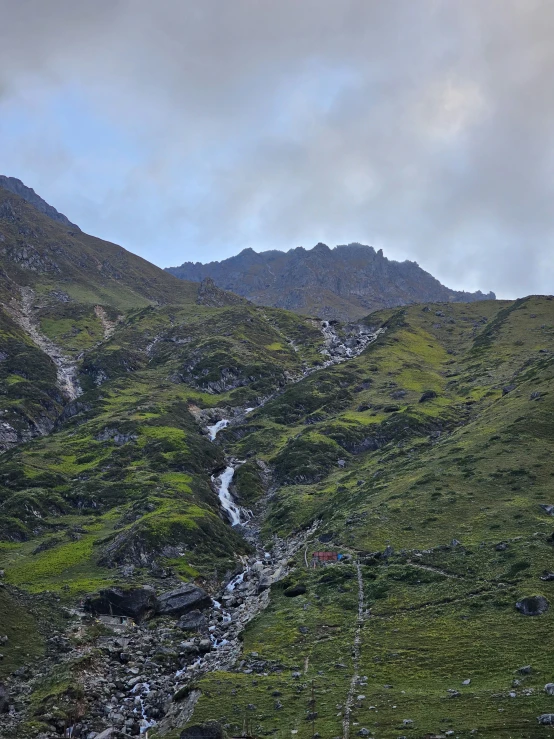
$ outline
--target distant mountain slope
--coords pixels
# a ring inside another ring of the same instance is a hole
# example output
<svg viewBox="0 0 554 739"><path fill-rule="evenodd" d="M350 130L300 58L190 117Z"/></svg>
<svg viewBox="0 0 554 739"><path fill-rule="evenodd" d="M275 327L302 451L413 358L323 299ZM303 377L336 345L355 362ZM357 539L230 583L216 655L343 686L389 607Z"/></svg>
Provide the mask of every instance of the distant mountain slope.
<svg viewBox="0 0 554 739"><path fill-rule="evenodd" d="M31 202L28 195L31 190L21 195L13 193L14 188L6 189L1 183L13 184L13 178L3 178L0 182L0 259L2 270L0 274L0 299L14 298L14 286L31 288L57 303L72 301L90 305L101 304L123 309L157 303L195 302L199 286L179 282L158 267L116 245L83 233L75 226L52 216L56 211L35 195L37 202Z"/></svg>
<svg viewBox="0 0 554 739"><path fill-rule="evenodd" d="M412 261L397 262L387 259L380 250L376 252L372 247L355 243L330 249L327 245L320 243L310 250L299 247L286 252L270 251L259 253L247 248L237 255L223 261L206 264L186 262L179 267L167 268L170 273L182 279L200 281L209 277L220 287L246 297L255 303L283 308L328 319L356 320L375 310L420 302L466 302L495 299L495 294L472 293L450 290Z"/></svg>
<svg viewBox="0 0 554 739"><path fill-rule="evenodd" d="M65 403L80 394L78 366L86 351L93 350L109 337L130 311L168 304L194 308L196 303L220 306L246 302L241 297L231 296L212 285L199 286L195 283L180 281L154 265L116 245L85 234L17 179L0 176L0 395L2 399L0 434L0 450L8 449L20 442L52 431Z"/></svg>
<svg viewBox="0 0 554 739"><path fill-rule="evenodd" d="M80 230L78 226L70 222L66 216L58 212L55 208L44 201L33 189L28 187L20 180L16 178L0 175L0 187L9 191L19 196L32 205L37 210L53 220L75 229Z"/></svg>

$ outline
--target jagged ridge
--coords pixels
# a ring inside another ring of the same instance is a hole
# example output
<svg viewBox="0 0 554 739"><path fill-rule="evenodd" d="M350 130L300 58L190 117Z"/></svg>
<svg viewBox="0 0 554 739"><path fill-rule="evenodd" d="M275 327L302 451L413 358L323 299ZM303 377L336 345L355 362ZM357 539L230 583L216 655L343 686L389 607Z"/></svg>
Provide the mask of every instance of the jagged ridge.
<svg viewBox="0 0 554 739"><path fill-rule="evenodd" d="M220 287L243 296L258 304L283 308L310 315L317 315L327 319L356 320L378 309L421 302L466 302L495 299L495 293L472 293L448 289L413 261L396 262L385 258L382 251L357 243L330 248L320 242L311 251L300 247L284 252L274 250L260 253L247 249L228 259L207 264L186 262L179 267L167 268L169 272L182 279L201 281L210 277Z"/></svg>

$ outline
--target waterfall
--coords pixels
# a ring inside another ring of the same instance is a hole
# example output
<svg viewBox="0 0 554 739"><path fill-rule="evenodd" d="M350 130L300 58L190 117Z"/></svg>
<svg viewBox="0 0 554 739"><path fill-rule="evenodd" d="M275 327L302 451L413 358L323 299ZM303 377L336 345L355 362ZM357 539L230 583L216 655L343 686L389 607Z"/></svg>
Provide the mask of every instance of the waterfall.
<svg viewBox="0 0 554 739"><path fill-rule="evenodd" d="M217 478L218 496L222 507L227 514L230 520L232 527L241 523L241 509L234 501L229 490L230 485L235 471L232 466L227 466L223 472Z"/></svg>
<svg viewBox="0 0 554 739"><path fill-rule="evenodd" d="M246 569L237 575L227 584L226 589L228 591L234 591L237 586L241 584L244 580L244 578L249 571L249 566Z"/></svg>
<svg viewBox="0 0 554 739"><path fill-rule="evenodd" d="M214 441L219 431L228 426L229 420L225 419L221 419L216 423L212 425L206 427L208 431L210 440Z"/></svg>

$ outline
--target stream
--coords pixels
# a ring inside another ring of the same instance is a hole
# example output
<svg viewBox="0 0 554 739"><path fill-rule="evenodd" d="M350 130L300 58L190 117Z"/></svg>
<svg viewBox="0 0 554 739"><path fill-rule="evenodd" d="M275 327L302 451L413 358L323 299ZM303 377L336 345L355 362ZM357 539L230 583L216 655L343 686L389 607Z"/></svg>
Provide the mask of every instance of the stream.
<svg viewBox="0 0 554 739"><path fill-rule="evenodd" d="M242 652L241 631L269 604L271 585L280 580L291 570L293 556L312 541L319 524L316 520L307 531L300 531L282 539L275 535L266 551L259 540L258 527L253 525L251 511L239 505L232 495L234 474L243 461L226 456L224 468L217 471L211 478L214 491L218 496L222 514L232 527L238 527L253 546L253 554L241 557L240 571L228 574L221 589L203 615L207 622L196 634L180 636L174 646L179 654L179 662L158 662L157 655L166 653L172 643L168 638L168 630L164 624L153 628L139 623L127 632L102 637L104 645L112 650L110 654L137 649L141 658L137 666L132 667L109 656L98 662L96 671L85 672L83 680L86 690L100 696L96 702L100 716L98 722L107 726L135 725L134 733L146 736L154 726L160 737L187 723L193 714L195 704L202 692L195 686L200 677L208 672L232 670L249 670L249 662ZM325 345L321 353L324 358L323 366L340 363L355 357L385 329L372 331L364 326L357 327L345 336L339 336L333 323L320 322ZM218 434L232 423L242 423L245 416L257 410L277 395L279 391L253 407L235 409L234 414L222 408L212 409L197 421L211 424L204 426L206 437L217 443ZM77 395L80 390L72 381L71 371L66 377L60 362L58 366L60 382L65 377L64 385L68 395ZM354 677L350 687L347 717L344 733L348 734L353 693L356 683ZM298 382L323 367L319 366L305 369L293 382ZM183 700L172 700L186 685L191 687L190 696ZM115 682L125 684L120 692L115 693ZM359 629L353 649L359 651ZM78 655L82 656L92 647L80 648ZM363 594L360 589L359 610L363 604ZM74 732L71 726L65 736L73 736ZM87 729L94 728L91 720L87 720ZM232 418L221 418L226 413Z"/></svg>
<svg viewBox="0 0 554 739"><path fill-rule="evenodd" d="M213 614L220 614L219 622L217 616L209 625L209 638L213 649L175 673L175 679L190 681L209 671L230 669L239 658L241 651L240 633L249 621L268 605L270 584L279 580L289 571L288 563L292 555L311 539L319 523L315 522L309 530L292 536L284 541L275 536L270 552L265 551L256 541L256 554L248 559L243 558L243 569L229 580L219 597L221 601L212 599ZM383 329L374 332L362 326L358 326L358 334L342 342L333 325L325 321L320 325L326 343L322 353L325 358L324 366L340 363L359 355L368 344L377 339ZM230 490L236 469L243 462L233 458L226 458L226 467L222 472L212 475L211 480L219 499L222 511L232 527L247 526L253 512L238 505ZM219 432L228 427L234 420L221 418L216 422L204 427L211 441L215 442ZM162 727L169 726L180 709L174 708L162 722ZM186 718L190 718L200 692L198 690L187 709ZM245 408L242 412L242 417L262 407L270 398L266 398L256 407ZM298 382L322 367L314 367L305 370L295 382ZM143 727L149 727L147 714L143 713ZM186 716L182 712L180 721Z"/></svg>
<svg viewBox="0 0 554 739"><path fill-rule="evenodd" d="M243 515L241 507L235 502L229 490L230 485L234 476L235 468L229 464L225 469L218 477L212 476L212 480L218 489L218 495L222 508L229 519L232 527L243 523Z"/></svg>
<svg viewBox="0 0 554 739"><path fill-rule="evenodd" d="M357 356L385 330L380 328L375 331L361 325L356 326L356 334L345 340L340 338L334 326L328 321L321 321L320 328L324 338L324 347L321 352L323 356L329 357L324 363L324 367L334 364L340 363ZM231 459L223 472L216 476L212 475L211 479L217 491L221 506L232 526L245 525L252 516L252 511L243 508L236 503L229 489L237 466L241 463ZM215 441L219 432L229 426L231 419L221 418L215 423L205 427L211 442ZM271 398L267 398L256 407L248 407L243 411L243 415L248 415L264 405ZM305 370L295 382L300 381L322 367L313 367Z"/></svg>
<svg viewBox="0 0 554 739"><path fill-rule="evenodd" d="M214 441L219 431L227 427L229 423L229 419L221 419L214 424L206 427L208 431L209 437L211 441Z"/></svg>

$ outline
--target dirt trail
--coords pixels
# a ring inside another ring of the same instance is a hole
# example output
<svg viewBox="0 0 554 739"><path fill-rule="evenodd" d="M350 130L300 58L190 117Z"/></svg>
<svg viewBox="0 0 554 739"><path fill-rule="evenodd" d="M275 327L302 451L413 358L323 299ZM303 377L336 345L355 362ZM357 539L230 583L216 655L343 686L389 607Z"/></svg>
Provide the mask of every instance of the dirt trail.
<svg viewBox="0 0 554 739"><path fill-rule="evenodd" d="M427 571L434 573L439 574L445 577L455 579L466 579L461 575L447 572L439 568L431 566L420 564L409 559L406 563L410 566Z"/></svg>
<svg viewBox="0 0 554 739"><path fill-rule="evenodd" d="M344 710L343 725L343 739L349 739L350 730L351 712L354 699L354 695L359 679L359 663L361 648L361 633L364 621L364 595L363 580L360 563L356 562L358 585L358 604L357 623L353 645L353 672L347 697Z"/></svg>
<svg viewBox="0 0 554 739"><path fill-rule="evenodd" d="M21 302L12 301L11 306L5 306L12 317L28 334L36 345L53 360L57 369L57 386L71 401L83 393L77 379L77 370L76 363L66 356L58 346L41 332L33 316L34 291L28 287L20 287Z"/></svg>

